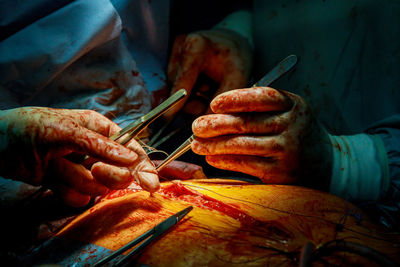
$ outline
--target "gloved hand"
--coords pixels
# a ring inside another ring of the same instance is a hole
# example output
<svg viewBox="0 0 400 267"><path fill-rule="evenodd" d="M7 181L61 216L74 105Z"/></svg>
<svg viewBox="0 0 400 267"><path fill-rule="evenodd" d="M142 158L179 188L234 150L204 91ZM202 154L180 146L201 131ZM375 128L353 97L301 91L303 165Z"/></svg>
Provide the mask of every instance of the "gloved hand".
<svg viewBox="0 0 400 267"><path fill-rule="evenodd" d="M186 98L173 107L165 116L166 119L170 119L185 105L186 101L192 97L190 102L185 107L185 112L194 115L199 115L204 114L213 96L235 88L242 88L246 86L248 82L252 64L251 31L251 12L241 11L230 15L221 22L209 30L196 32L186 35L179 36L175 39L168 67L168 71L167 75L169 84L172 86L171 94L183 88L187 90L188 94ZM210 88L209 83L199 80L201 74L217 83L220 88ZM196 83L201 83L196 86L197 90L195 93L193 89Z"/></svg>
<svg viewBox="0 0 400 267"><path fill-rule="evenodd" d="M216 97L211 103L211 109L215 114L206 115L198 118L193 122L192 129L196 137L192 144L192 150L197 154L206 155L206 159L209 164L218 168L240 172L255 176L267 183L294 183L299 177L306 178L303 182L327 189L331 170L332 150L327 132L314 118L309 107L301 97L285 91L280 91L267 87L258 87L254 88L239 89L226 92Z"/></svg>
<svg viewBox="0 0 400 267"><path fill-rule="evenodd" d="M159 183L155 168L139 144L135 141L131 141L128 145L129 149L107 138L120 130L119 126L97 112L88 110L75 110L29 107L0 111L0 175L6 178L18 180L34 185L44 184L60 195L66 203L72 206L84 206L89 202L91 197L106 193L108 188L115 189L126 187L135 179L145 190L154 191L158 189ZM99 160L89 170L81 164L74 163L65 157L73 152L86 154Z"/></svg>

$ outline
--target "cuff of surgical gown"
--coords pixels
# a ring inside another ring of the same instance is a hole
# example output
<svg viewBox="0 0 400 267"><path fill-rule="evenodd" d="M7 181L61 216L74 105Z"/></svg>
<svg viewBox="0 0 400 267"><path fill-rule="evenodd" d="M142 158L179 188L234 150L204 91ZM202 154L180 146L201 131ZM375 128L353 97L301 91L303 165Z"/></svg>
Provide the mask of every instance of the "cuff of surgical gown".
<svg viewBox="0 0 400 267"><path fill-rule="evenodd" d="M388 162L389 168L389 172L391 184L397 188L400 188L400 129L390 128L378 128L367 131L368 133L376 135L380 137L383 143L387 153Z"/></svg>
<svg viewBox="0 0 400 267"><path fill-rule="evenodd" d="M389 168L390 185L388 189L376 205L374 214L377 214L381 223L392 229L399 229L400 215L400 129L385 127L380 128L376 127L367 131L369 134L373 134L380 137L386 150Z"/></svg>
<svg viewBox="0 0 400 267"><path fill-rule="evenodd" d="M389 184L389 180L387 158L386 152L382 140L377 136L364 134L360 134L347 136L339 136L329 135L330 141L332 145L333 164L332 169L332 174L329 191L334 194L353 201L376 201L388 190Z"/></svg>

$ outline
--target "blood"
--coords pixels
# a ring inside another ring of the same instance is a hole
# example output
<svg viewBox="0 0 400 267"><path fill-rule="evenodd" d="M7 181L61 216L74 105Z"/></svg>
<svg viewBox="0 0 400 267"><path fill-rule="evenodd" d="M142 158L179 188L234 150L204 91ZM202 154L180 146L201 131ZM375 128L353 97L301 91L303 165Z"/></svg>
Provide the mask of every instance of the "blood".
<svg viewBox="0 0 400 267"><path fill-rule="evenodd" d="M163 187L158 193L166 197L177 199L182 201L189 202L198 207L218 211L240 222L241 224L234 236L234 240L247 240L250 236L257 237L263 237L281 243L285 243L294 238L294 234L278 221L274 220L263 221L253 217L242 210L237 206L231 204L227 204L223 202L206 195L204 195L197 191L191 189L180 183L176 183ZM243 249L241 247L237 247L233 245L226 248L234 251Z"/></svg>
<svg viewBox="0 0 400 267"><path fill-rule="evenodd" d="M124 196L128 194L134 193L138 191L140 191L143 189L128 188L124 188L126 189L118 190L113 190L103 198L108 199L112 199Z"/></svg>
<svg viewBox="0 0 400 267"><path fill-rule="evenodd" d="M112 199L120 197L137 192L143 190L136 182L132 182L128 187L124 189L114 190L109 191L109 193L103 196L101 196L96 199L95 203L97 203L104 199Z"/></svg>
<svg viewBox="0 0 400 267"><path fill-rule="evenodd" d="M169 198L173 198L189 202L199 207L203 208L207 208L210 210L216 210L222 213L227 215L232 218L239 221L244 225L249 225L247 226L264 223L242 211L237 207L230 204L229 205L211 197L202 194L197 191L191 189L187 187L180 183L175 183L168 186L164 187L158 192L164 196Z"/></svg>
<svg viewBox="0 0 400 267"><path fill-rule="evenodd" d="M274 220L263 221L253 217L241 209L241 207L232 203L228 204L192 189L179 182L168 185L162 187L157 193L168 199L184 201L200 208L219 212L228 216L240 222L241 224L234 238L239 238L245 240L248 236L265 237L271 240L275 240L279 242L286 242L294 237L292 233L278 221ZM130 187L125 189L112 191L103 198L110 199L116 198L142 190L139 186L132 184ZM145 204L153 203L151 201Z"/></svg>

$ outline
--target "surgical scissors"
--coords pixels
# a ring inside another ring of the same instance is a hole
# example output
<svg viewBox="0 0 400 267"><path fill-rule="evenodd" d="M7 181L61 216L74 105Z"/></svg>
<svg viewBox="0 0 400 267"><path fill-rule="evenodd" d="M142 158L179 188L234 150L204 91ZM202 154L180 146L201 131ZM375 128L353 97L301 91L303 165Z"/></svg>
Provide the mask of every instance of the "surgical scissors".
<svg viewBox="0 0 400 267"><path fill-rule="evenodd" d="M139 245L136 247L124 257L117 261L113 266L121 266L126 263L130 261L132 257L138 254L147 246L156 239L163 234L180 221L194 208L190 206L173 215L140 236L130 242L116 251L104 258L93 265L95 267L101 266L107 263L123 253L134 246ZM137 244L141 243L140 245Z"/></svg>

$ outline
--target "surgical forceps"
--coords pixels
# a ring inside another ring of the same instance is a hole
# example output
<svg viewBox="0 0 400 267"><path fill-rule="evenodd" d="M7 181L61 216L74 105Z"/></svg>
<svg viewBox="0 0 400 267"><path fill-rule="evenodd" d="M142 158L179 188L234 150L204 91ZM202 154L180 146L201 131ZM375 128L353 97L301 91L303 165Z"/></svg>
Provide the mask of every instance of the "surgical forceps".
<svg viewBox="0 0 400 267"><path fill-rule="evenodd" d="M181 89L174 94L155 108L145 115L136 120L128 125L117 133L108 138L119 143L120 144L124 145L132 139L139 135L147 126L160 116L166 112L176 104L187 95L186 89ZM87 163L85 164L91 163L93 159L92 159L87 155L83 158L82 162Z"/></svg>
<svg viewBox="0 0 400 267"><path fill-rule="evenodd" d="M93 267L101 266L107 263L131 248L137 245L139 245L121 259L112 266L121 266L126 263L130 261L132 257L138 254L147 246L157 238L163 234L180 221L194 208L190 206L173 215L138 237L127 244L106 257L99 261L94 264Z"/></svg>

